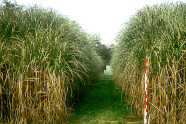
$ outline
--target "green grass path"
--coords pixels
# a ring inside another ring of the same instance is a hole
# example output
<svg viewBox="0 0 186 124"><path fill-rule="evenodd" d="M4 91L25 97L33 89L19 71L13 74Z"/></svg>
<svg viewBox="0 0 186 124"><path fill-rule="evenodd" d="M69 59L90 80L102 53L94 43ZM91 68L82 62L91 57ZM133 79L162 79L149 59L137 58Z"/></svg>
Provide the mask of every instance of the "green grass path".
<svg viewBox="0 0 186 124"><path fill-rule="evenodd" d="M100 77L100 79L96 82L95 86L90 89L86 92L86 96L82 100L77 103L74 109L74 113L70 119L70 123L73 124L122 124L129 124L127 123L136 124L142 124L140 123L142 119L142 118L136 115L131 114L130 110L128 108L127 110L126 98L123 99L123 102L121 102L121 92L117 89L115 84L111 76L106 76L104 75Z"/></svg>

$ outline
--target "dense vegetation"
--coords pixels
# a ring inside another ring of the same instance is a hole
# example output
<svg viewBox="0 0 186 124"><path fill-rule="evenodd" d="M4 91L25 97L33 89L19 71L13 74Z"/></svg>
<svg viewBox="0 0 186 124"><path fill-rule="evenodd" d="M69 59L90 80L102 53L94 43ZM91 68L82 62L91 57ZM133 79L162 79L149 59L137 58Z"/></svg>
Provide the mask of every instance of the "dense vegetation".
<svg viewBox="0 0 186 124"><path fill-rule="evenodd" d="M126 94L130 98L129 103L135 106L136 110L141 114L144 110L144 88L145 56L146 54L148 57L148 116L150 123L185 123L186 107L186 79L186 53L186 3L177 3L175 4L165 4L150 6L146 6L130 19L129 23L121 30L120 34L117 39L117 44L115 48L112 60L113 75L116 82L125 90Z"/></svg>
<svg viewBox="0 0 186 124"><path fill-rule="evenodd" d="M104 62L104 66L105 66L110 64L112 49L110 48L115 46L113 44L110 46L109 46L102 44L101 44L100 40L101 42L101 37L98 35L94 35L95 42L96 48L97 53L100 55Z"/></svg>
<svg viewBox="0 0 186 124"><path fill-rule="evenodd" d="M102 60L96 51L96 46L94 42L94 37L84 32L78 24L58 14L52 10L47 10L37 6L26 8L13 3L5 2L0 7L0 102L0 123L6 122L11 123L50 123L65 122L69 117L71 109L70 107L74 101L86 88L88 84L94 82L99 75L102 64Z"/></svg>

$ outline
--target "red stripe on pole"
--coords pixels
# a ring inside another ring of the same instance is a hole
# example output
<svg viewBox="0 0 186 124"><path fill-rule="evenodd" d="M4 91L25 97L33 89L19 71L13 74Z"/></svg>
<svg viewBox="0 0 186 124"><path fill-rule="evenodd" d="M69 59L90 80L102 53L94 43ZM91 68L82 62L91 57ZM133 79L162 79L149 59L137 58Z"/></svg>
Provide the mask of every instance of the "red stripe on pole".
<svg viewBox="0 0 186 124"><path fill-rule="evenodd" d="M145 57L145 97L144 110L144 124L147 124L147 54Z"/></svg>
<svg viewBox="0 0 186 124"><path fill-rule="evenodd" d="M145 75L147 72L147 54L145 57Z"/></svg>

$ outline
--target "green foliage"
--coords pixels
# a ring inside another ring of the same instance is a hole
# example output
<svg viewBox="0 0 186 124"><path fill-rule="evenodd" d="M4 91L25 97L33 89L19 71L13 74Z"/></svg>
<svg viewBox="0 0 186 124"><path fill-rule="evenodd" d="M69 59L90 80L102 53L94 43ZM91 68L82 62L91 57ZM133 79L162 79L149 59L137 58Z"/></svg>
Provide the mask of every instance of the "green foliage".
<svg viewBox="0 0 186 124"><path fill-rule="evenodd" d="M96 50L99 56L100 54L101 57L104 61L105 65L106 65L110 64L111 54L111 50L112 49L108 48L109 47L103 44L101 44L101 39L99 35L94 35L94 42Z"/></svg>

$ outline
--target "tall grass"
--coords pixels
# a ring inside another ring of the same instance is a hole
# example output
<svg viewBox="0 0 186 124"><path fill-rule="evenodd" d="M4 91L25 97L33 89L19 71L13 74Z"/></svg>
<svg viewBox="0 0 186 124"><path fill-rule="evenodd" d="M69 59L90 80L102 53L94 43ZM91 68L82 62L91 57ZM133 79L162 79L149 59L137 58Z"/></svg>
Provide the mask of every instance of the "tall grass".
<svg viewBox="0 0 186 124"><path fill-rule="evenodd" d="M102 64L102 60L97 54L95 50L94 37L84 32L79 25L75 22L63 17L52 10L47 10L37 6L26 8L21 7L15 4L7 3L0 7L0 102L0 122L17 123L51 123L66 122L71 112L71 106L74 101L86 88L88 84L96 80L99 74Z"/></svg>
<svg viewBox="0 0 186 124"><path fill-rule="evenodd" d="M118 44L115 48L111 64L112 65L114 78L119 85L125 90L126 94L130 98L129 103L135 106L137 112L143 115L144 107L144 88L145 56L147 53L148 59L148 116L150 123L185 123L186 107L186 63L186 5L185 3L170 4L167 3L165 4L150 6L146 6L130 19L130 21L121 31L117 39Z"/></svg>

